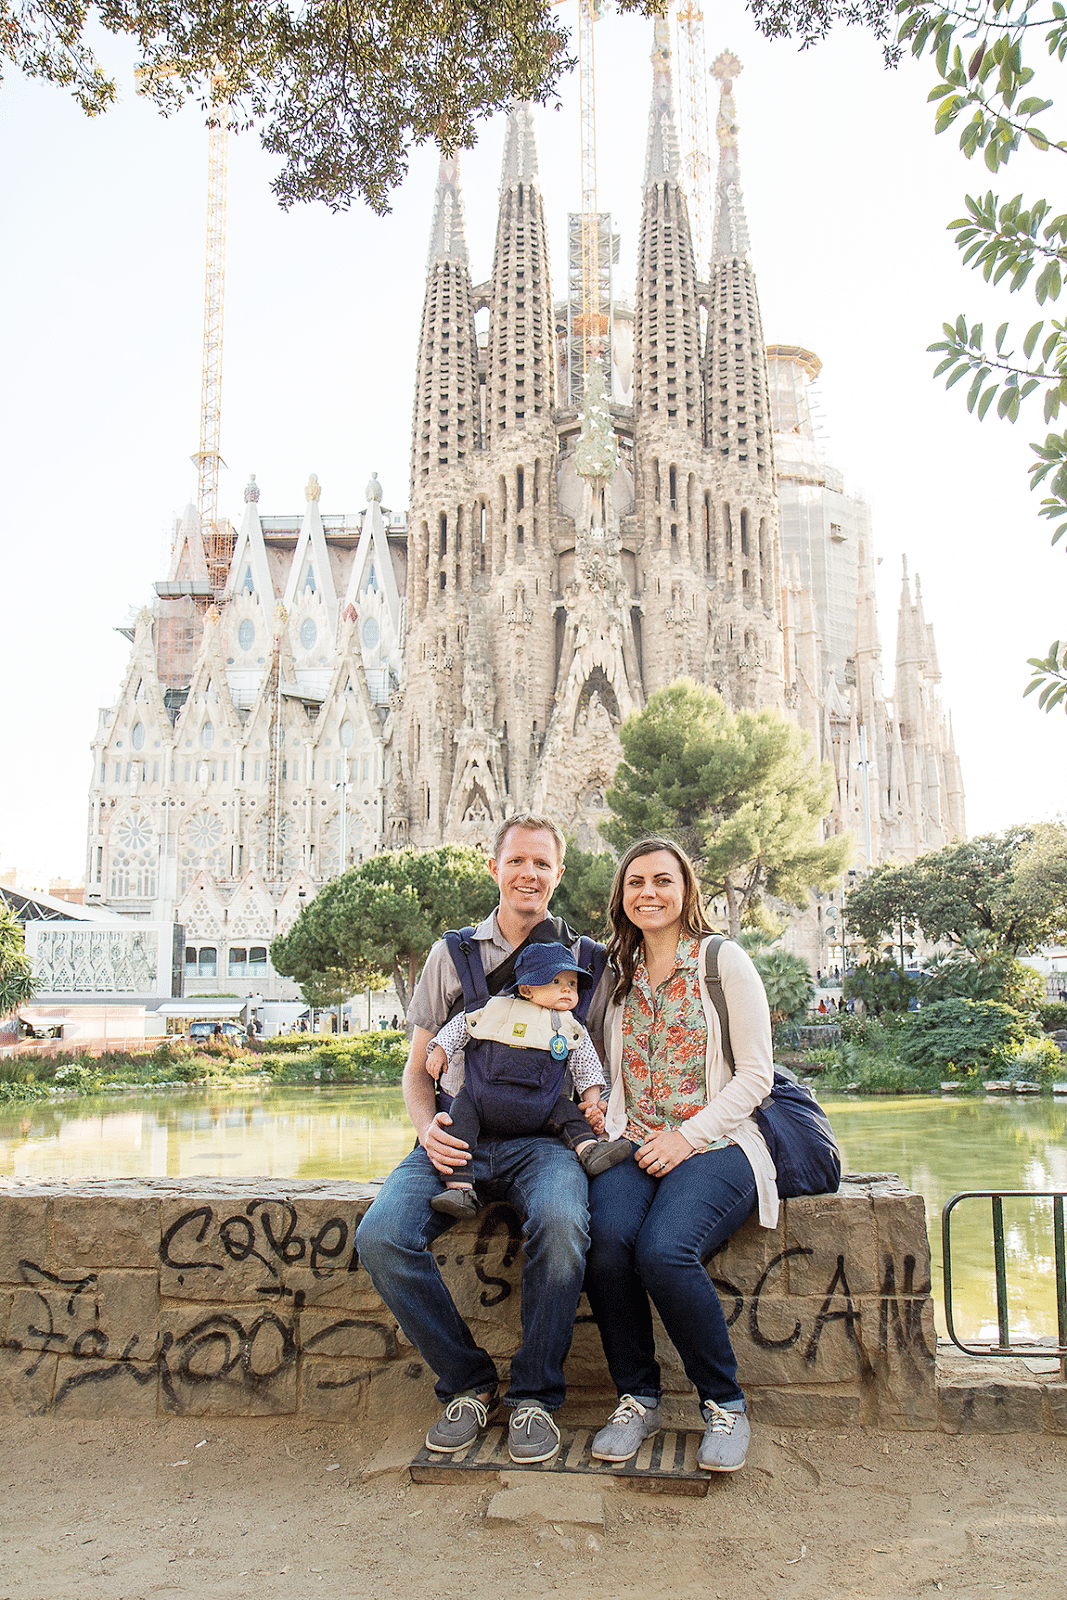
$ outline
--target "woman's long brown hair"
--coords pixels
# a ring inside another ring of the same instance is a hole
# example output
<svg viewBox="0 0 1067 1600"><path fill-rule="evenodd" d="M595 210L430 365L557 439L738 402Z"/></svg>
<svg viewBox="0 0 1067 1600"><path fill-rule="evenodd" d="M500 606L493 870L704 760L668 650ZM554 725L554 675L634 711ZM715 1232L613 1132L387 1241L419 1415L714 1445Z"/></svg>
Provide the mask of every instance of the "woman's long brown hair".
<svg viewBox="0 0 1067 1600"><path fill-rule="evenodd" d="M715 931L704 910L700 888L693 865L684 850L671 839L652 837L641 840L629 849L615 871L610 894L608 914L612 930L607 946L608 962L619 975L612 997L615 1002L623 1002L629 993L643 941L642 932L630 920L623 910L623 892L626 875L634 860L659 851L667 851L676 859L683 878L683 898L681 914L682 932L691 937L698 937Z"/></svg>

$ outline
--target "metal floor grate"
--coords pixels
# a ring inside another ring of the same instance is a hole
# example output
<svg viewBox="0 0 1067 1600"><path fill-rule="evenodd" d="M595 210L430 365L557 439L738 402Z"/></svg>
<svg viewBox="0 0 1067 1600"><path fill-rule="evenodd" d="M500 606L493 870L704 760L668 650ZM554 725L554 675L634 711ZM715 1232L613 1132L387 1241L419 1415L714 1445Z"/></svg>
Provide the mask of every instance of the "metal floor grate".
<svg viewBox="0 0 1067 1600"><path fill-rule="evenodd" d="M512 1462L507 1449L507 1425L490 1426L466 1449L447 1456L423 1447L410 1464L410 1476L414 1482L453 1484L467 1480L472 1473L527 1472L569 1473L620 1480L636 1488L679 1494L706 1496L712 1474L701 1470L696 1463L702 1432L664 1429L644 1442L636 1456L626 1463L613 1464L592 1459L589 1450L596 1428L563 1429L561 1448L549 1462L521 1466Z"/></svg>

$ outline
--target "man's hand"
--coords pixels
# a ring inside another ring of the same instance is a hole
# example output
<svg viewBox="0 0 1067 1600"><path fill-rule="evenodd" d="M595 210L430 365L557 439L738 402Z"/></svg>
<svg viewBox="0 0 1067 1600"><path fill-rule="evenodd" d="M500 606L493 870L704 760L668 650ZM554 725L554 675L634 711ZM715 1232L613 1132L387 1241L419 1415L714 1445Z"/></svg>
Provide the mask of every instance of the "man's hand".
<svg viewBox="0 0 1067 1600"><path fill-rule="evenodd" d="M436 1170L448 1177L467 1164L470 1158L470 1150L468 1145L445 1131L451 1124L451 1118L442 1111L436 1113L419 1139Z"/></svg>
<svg viewBox="0 0 1067 1600"><path fill-rule="evenodd" d="M447 1177L467 1164L470 1154L468 1145L445 1131L452 1123L446 1112L436 1111L433 1082L428 1072L427 1047L433 1036L428 1030L415 1026L403 1079L404 1100L419 1140L437 1171Z"/></svg>

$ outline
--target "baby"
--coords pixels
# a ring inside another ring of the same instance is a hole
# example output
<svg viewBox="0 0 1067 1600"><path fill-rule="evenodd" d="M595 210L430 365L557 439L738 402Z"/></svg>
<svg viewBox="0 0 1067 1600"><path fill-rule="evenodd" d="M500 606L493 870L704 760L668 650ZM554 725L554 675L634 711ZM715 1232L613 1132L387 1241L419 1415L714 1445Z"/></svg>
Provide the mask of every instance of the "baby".
<svg viewBox="0 0 1067 1600"><path fill-rule="evenodd" d="M562 943L536 943L525 946L516 961L514 991L491 997L481 1010L458 1014L442 1027L427 1046L427 1071L438 1081L456 1052L465 1048L465 1083L448 1108L451 1135L464 1141L473 1151L483 1131L504 1137L542 1133L559 1137L573 1150L590 1178L627 1159L633 1147L627 1139L597 1140L605 1127L601 1099L607 1088L601 1061L585 1028L568 1014L579 1004L578 975L589 975ZM481 1208L472 1184L457 1176L430 1203L435 1210L456 1217L473 1215ZM581 1100L579 1106L562 1094L568 1070Z"/></svg>

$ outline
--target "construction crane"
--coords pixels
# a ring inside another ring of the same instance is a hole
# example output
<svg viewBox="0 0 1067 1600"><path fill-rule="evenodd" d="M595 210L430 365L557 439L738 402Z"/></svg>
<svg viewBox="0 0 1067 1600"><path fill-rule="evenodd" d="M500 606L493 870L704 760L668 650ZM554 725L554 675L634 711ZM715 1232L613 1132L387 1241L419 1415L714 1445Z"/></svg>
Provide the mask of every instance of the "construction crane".
<svg viewBox="0 0 1067 1600"><path fill-rule="evenodd" d="M197 507L214 603L218 603L225 590L234 540L230 522L218 518L218 484L221 461L220 439L228 137L230 103L224 71L218 67L212 79L213 120L209 128L207 223L199 451L192 458L198 470Z"/></svg>
<svg viewBox="0 0 1067 1600"><path fill-rule="evenodd" d="M707 273L712 219L713 172L709 146L707 75L705 63L703 13L693 0L685 0L676 12L680 82L679 104L684 173L689 197L689 217L698 277Z"/></svg>
<svg viewBox="0 0 1067 1600"><path fill-rule="evenodd" d="M581 336L583 377L587 376L590 360L602 359L608 332L608 319L601 306L601 257L599 220L597 202L593 25L600 15L602 0L578 0L578 28L582 165L581 255L582 269L582 309L574 327Z"/></svg>

